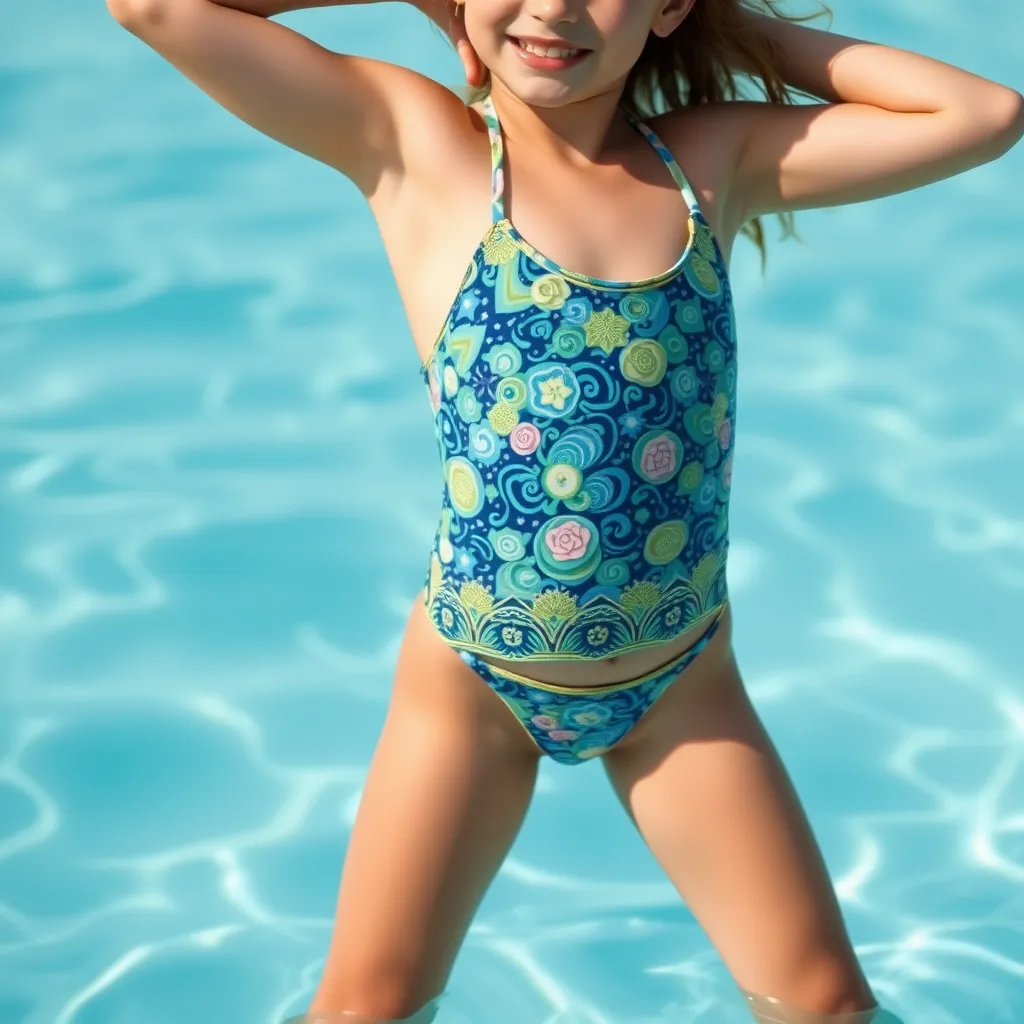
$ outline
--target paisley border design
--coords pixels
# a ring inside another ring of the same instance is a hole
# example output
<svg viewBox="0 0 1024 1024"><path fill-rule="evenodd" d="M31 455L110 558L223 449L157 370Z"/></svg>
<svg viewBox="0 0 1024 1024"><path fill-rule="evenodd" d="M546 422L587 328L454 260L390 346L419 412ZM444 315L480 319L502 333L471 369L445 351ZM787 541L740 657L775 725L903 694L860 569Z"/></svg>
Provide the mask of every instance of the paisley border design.
<svg viewBox="0 0 1024 1024"><path fill-rule="evenodd" d="M721 611L728 599L724 557L715 557L718 569L707 582L679 578L663 589L654 584L648 584L655 601L628 607L608 596L599 594L580 606L566 602L563 615L552 601L554 614L544 617L537 614L536 603L516 596L504 597L478 608L466 600L449 582L443 582L435 589L428 587L423 598L429 619L446 642L459 649L514 660L535 661L594 660L661 645L678 637L682 633ZM565 591L546 592L567 595Z"/></svg>

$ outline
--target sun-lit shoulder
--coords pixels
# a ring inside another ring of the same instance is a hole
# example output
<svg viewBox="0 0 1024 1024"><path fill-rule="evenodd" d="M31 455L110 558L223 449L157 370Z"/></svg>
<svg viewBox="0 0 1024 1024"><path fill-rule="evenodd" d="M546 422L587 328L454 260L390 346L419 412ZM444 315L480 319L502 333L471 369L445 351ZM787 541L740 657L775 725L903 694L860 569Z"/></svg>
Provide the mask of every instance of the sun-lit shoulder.
<svg viewBox="0 0 1024 1024"><path fill-rule="evenodd" d="M685 107L648 119L647 123L657 132L682 169L701 206L702 211L726 247L743 224L732 200L733 179L745 136L746 115L741 111L741 104L733 102L719 102Z"/></svg>

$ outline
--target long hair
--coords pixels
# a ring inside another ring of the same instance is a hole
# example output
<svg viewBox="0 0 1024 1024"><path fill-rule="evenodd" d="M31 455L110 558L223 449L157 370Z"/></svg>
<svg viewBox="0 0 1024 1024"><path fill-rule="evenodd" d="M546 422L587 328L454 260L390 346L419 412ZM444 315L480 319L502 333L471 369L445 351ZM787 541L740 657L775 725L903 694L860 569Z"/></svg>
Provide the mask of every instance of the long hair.
<svg viewBox="0 0 1024 1024"><path fill-rule="evenodd" d="M783 76L784 57L769 37L755 28L743 15L749 11L797 22L805 22L832 13L823 3L811 14L791 14L781 11L782 0L697 0L682 26L666 38L650 35L640 56L627 77L621 103L639 118L652 117L688 106L750 98L750 91L769 103L794 104L802 94L785 83ZM753 218L740 229L759 248L763 267L766 256L764 227L760 218ZM779 214L784 237L796 235L793 214ZM489 85L464 92L466 103L476 102L488 93Z"/></svg>
<svg viewBox="0 0 1024 1024"><path fill-rule="evenodd" d="M792 15L782 12L780 0L697 0L683 25L665 39L652 33L626 81L622 103L639 117L652 116L690 105L736 100L745 97L750 86L771 104L790 104L801 94L787 85L782 76L783 56L769 37L753 28L743 17L746 10L802 23L832 13L823 5L811 14ZM740 229L759 248L763 267L767 255L762 219L754 218ZM793 214L779 214L784 237L796 235ZM737 67L752 69L749 74L737 73Z"/></svg>

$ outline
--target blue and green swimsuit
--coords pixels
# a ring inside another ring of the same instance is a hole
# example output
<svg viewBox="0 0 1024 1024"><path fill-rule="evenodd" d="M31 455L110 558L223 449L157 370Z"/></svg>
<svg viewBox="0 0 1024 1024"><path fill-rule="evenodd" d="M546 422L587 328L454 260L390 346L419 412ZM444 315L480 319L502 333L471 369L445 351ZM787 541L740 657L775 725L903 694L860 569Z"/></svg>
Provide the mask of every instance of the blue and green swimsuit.
<svg viewBox="0 0 1024 1024"><path fill-rule="evenodd" d="M473 257L439 338L423 367L444 470L442 509L424 593L428 615L443 638L497 691L544 751L568 764L602 754L622 738L711 637L727 600L726 565L736 391L736 331L732 297L723 254L678 164L649 126L630 118L664 161L688 204L690 239L675 267L638 283L606 281L568 271L532 248L505 215L504 141L492 102L482 104L491 144L493 179L492 224ZM695 646L651 676L613 687L553 687L491 665L487 657L520 662L605 659L664 644L703 622L709 627Z"/></svg>

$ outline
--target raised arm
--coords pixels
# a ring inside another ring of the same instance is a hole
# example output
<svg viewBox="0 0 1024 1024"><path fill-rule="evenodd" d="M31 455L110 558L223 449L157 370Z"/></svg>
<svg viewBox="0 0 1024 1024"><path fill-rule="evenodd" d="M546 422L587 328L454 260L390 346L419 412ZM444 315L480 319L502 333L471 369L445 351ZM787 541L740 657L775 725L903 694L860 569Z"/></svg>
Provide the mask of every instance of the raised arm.
<svg viewBox="0 0 1024 1024"><path fill-rule="evenodd" d="M336 6L373 0L106 0L109 11L119 23L154 49L221 105L263 133L340 170L370 197L387 174L400 175L409 162L411 149L423 142L424 125L434 124L458 108L458 100L443 87L414 72L383 62L332 52L287 27L269 20L273 15L302 8ZM415 4L444 26L447 16L443 0L423 0Z"/></svg>
<svg viewBox="0 0 1024 1024"><path fill-rule="evenodd" d="M1016 91L939 61L898 49L874 44L751 13L757 28L771 37L784 57L787 83L825 102L787 107L764 103L736 103L730 114L735 131L736 168L729 199L739 222L763 214L850 203L886 196L944 179L1002 155L1024 135L1024 101Z"/></svg>

